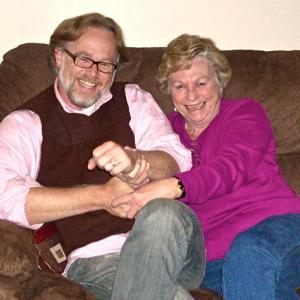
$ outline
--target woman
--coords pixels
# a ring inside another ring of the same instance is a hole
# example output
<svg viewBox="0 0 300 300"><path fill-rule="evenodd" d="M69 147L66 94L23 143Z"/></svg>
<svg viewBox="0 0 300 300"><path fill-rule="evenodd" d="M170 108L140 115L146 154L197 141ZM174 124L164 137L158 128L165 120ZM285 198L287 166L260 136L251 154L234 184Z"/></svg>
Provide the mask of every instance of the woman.
<svg viewBox="0 0 300 300"><path fill-rule="evenodd" d="M178 198L187 204L197 213L202 225L207 253L207 265L203 286L213 289L228 299L268 300L273 299L298 299L293 289L300 283L300 201L281 176L275 156L275 142L267 115L259 103L250 99L224 99L221 94L231 78L231 70L227 60L211 40L185 34L173 40L168 46L158 70L157 78L162 90L169 95L176 109L169 117L174 130L178 133L183 144L192 151L193 167L190 171L178 174L176 178L170 178L147 184L132 194L130 199L132 207L127 215L132 218L145 204L155 197L162 196L174 199ZM128 196L115 201L116 205L130 200Z"/></svg>

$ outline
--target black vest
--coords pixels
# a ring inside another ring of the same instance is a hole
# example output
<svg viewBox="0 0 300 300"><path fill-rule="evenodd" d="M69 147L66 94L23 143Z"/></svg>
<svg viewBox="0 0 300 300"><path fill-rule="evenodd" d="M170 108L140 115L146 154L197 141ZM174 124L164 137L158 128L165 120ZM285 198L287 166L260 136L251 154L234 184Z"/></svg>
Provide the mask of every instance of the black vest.
<svg viewBox="0 0 300 300"><path fill-rule="evenodd" d="M87 164L94 148L106 141L110 140L124 146L135 147L134 136L129 124L130 115L125 93L124 83L114 83L111 89L113 98L103 105L94 113L90 116L65 112L57 100L52 86L22 105L19 109L28 109L39 115L42 125L42 133L43 139L41 149L41 161L37 181L44 186L51 187L68 187L83 184L101 184L107 182L110 176L107 172L97 168L93 171L87 170ZM66 254L79 247L114 234L126 232L131 229L133 221L113 216L103 210L92 212L55 221Z"/></svg>

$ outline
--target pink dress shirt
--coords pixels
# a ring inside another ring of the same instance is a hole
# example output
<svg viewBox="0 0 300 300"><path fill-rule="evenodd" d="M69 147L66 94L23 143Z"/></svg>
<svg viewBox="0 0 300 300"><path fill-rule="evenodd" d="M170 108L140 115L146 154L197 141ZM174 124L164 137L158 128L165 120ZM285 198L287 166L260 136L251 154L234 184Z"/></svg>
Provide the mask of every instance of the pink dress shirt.
<svg viewBox="0 0 300 300"><path fill-rule="evenodd" d="M41 186L36 180L39 171L42 137L41 123L39 117L31 111L27 110L21 110L10 113L0 124L0 218L12 221L24 227L33 229L37 229L44 224L29 225L24 208L27 194L31 188ZM132 84L127 84L125 88L131 119L129 124L134 134L136 147L141 150L162 150L174 157L180 167L181 171L185 171L191 168L191 158L190 151L185 148L181 143L177 135L173 131L168 120L151 95L151 94L141 89L138 85ZM77 257L86 257L118 252L126 239L126 234L109 237L76 250L70 254L68 267ZM84 114L90 116L106 102L112 98L112 94L108 91L102 95L100 99L91 107L80 109L76 108L65 102L59 94L56 81L55 86L55 93L58 100L66 112Z"/></svg>

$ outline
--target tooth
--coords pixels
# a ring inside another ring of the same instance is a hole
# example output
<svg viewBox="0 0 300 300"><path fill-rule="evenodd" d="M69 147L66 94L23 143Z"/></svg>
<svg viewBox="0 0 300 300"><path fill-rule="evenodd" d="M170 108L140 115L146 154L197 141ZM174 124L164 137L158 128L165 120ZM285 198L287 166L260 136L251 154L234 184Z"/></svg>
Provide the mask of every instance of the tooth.
<svg viewBox="0 0 300 300"><path fill-rule="evenodd" d="M81 79L81 83L85 85L90 87L94 87L96 85L93 83L88 81L82 80Z"/></svg>

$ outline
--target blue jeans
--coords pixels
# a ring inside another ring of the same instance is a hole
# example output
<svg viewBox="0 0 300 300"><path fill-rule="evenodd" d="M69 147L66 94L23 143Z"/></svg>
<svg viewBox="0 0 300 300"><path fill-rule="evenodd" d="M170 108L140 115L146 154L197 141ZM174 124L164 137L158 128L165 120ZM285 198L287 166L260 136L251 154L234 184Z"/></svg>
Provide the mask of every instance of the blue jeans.
<svg viewBox="0 0 300 300"><path fill-rule="evenodd" d="M223 296L227 300L251 300L255 299L264 300L272 300L274 299L287 300L299 299L296 294L294 289L300 285L300 214L289 214L287 215L275 216L267 219L238 235L231 246L229 251L223 260L218 260L207 263L206 273L202 286L213 289Z"/></svg>
<svg viewBox="0 0 300 300"><path fill-rule="evenodd" d="M192 299L187 290L198 287L203 279L205 266L205 254L202 234L197 216L185 205L177 201L165 199L157 199L148 203L137 215L134 226L120 253L76 260L67 272L67 276L83 285L93 293L97 299L110 299L117 300L128 299L133 300Z"/></svg>

